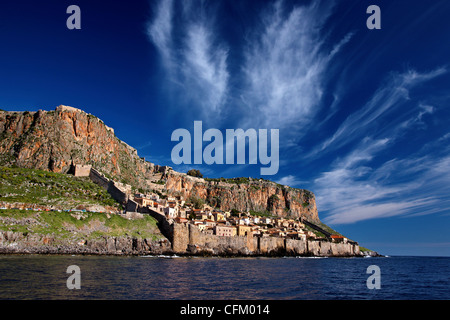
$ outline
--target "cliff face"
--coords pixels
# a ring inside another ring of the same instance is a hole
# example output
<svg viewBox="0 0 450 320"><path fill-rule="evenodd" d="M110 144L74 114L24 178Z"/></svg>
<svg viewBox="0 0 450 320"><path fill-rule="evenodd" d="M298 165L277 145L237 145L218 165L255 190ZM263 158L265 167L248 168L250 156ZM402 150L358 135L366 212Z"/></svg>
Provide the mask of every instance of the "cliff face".
<svg viewBox="0 0 450 320"><path fill-rule="evenodd" d="M59 106L53 111L23 112L0 112L0 165L14 164L20 167L44 169L56 172L68 172L72 164L89 164L116 179L138 186L145 186L145 177L155 169L154 165L138 157L136 150L121 141L114 135L114 131L103 123L100 119L81 110L64 106Z"/></svg>
<svg viewBox="0 0 450 320"><path fill-rule="evenodd" d="M170 244L166 239L158 240L130 237L114 237L110 236L92 240L85 240L79 243L72 243L67 240L60 240L53 236L34 234L29 234L25 235L20 232L4 231L0 231L0 254L80 254L103 255L146 255L150 254L155 255L168 254L172 254Z"/></svg>
<svg viewBox="0 0 450 320"><path fill-rule="evenodd" d="M261 212L268 211L275 215L283 217L289 216L298 217L304 217L312 221L319 221L318 213L314 194L307 190L297 189L267 181L252 179L244 183L231 183L215 181L210 181L200 178L191 177L185 174L169 171L166 175L166 189L173 194L180 194L186 198L195 197L202 198L212 205L226 211L234 209L241 211L249 211L251 210Z"/></svg>
<svg viewBox="0 0 450 320"><path fill-rule="evenodd" d="M109 128L98 118L79 109L60 105L54 111L20 112L12 112L0 111L0 165L16 165L20 167L41 169L65 173L69 172L72 164L90 165L112 179L146 189L153 189L157 187L170 193L183 195L186 199L192 196L201 198L210 204L223 210L256 211L262 212L266 211L279 216L302 216L314 221L319 221L314 194L306 190L296 189L263 180L249 179L244 183L229 183L195 178L146 161L138 156L137 151L116 137L113 129ZM162 180L166 182L165 186L150 183L151 176L159 172L163 173Z"/></svg>

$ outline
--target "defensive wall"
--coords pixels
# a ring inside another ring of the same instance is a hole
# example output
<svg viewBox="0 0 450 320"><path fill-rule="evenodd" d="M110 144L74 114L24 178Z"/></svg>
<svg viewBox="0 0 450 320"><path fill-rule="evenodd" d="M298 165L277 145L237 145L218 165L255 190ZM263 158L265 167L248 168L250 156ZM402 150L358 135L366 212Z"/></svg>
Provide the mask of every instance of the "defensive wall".
<svg viewBox="0 0 450 320"><path fill-rule="evenodd" d="M114 181L107 178L97 170L93 168L91 168L89 176L91 180L107 190L108 193L117 201L123 204L127 204L129 197L130 192L131 194L131 187Z"/></svg>
<svg viewBox="0 0 450 320"><path fill-rule="evenodd" d="M192 224L186 224L172 223L172 238L170 240L172 244L172 250L178 254L196 254L201 253L206 254L217 255L276 256L284 255L297 256L335 256L339 257L358 256L360 253L358 244L354 243L339 243L327 241L313 240L301 240L279 237L255 237L250 234L246 236L219 236L205 233L199 230L199 228Z"/></svg>
<svg viewBox="0 0 450 320"><path fill-rule="evenodd" d="M150 215L157 220L158 224L158 227L163 235L172 243L172 247L173 247L174 231L174 224L173 222L169 222L164 214L158 212L147 207L140 207L140 205L137 211L141 213L145 213ZM176 235L179 236L180 234Z"/></svg>
<svg viewBox="0 0 450 320"><path fill-rule="evenodd" d="M131 193L131 186L120 183L109 179L90 165L85 165L75 164L74 167L74 176L79 177L87 176L95 183L103 188L117 201L125 205L128 201ZM134 210L128 210L131 211L136 211Z"/></svg>
<svg viewBox="0 0 450 320"><path fill-rule="evenodd" d="M310 222L305 219L301 219L301 222L317 231L321 232L323 234L328 238L332 237L331 236L331 233L318 226L317 225Z"/></svg>

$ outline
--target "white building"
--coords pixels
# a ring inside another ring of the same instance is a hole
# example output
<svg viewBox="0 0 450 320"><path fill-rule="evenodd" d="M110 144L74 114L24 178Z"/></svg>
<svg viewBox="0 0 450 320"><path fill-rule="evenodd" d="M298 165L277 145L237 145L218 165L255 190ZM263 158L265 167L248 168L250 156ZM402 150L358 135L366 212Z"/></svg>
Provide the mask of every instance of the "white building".
<svg viewBox="0 0 450 320"><path fill-rule="evenodd" d="M171 218L175 218L176 216L176 212L175 208L171 207L167 206L169 207L164 207L164 210L163 211L166 216L166 217Z"/></svg>

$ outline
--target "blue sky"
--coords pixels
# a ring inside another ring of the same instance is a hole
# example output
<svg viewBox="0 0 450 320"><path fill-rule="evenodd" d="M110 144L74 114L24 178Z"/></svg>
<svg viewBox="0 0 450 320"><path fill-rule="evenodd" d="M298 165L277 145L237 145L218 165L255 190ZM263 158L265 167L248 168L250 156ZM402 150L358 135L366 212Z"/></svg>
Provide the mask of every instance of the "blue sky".
<svg viewBox="0 0 450 320"><path fill-rule="evenodd" d="M173 1L52 1L3 1L0 7L0 108L7 110L50 110L61 104L77 107L96 115L115 130L117 136L138 150L139 155L154 163L172 166L181 172L196 167L207 177L260 176L260 165L173 165L170 155L175 143L171 141L171 133L179 127L193 131L193 121L202 120L204 129L280 129L280 168L277 175L264 177L290 186L309 189L315 193L321 220L365 246L388 255L450 255L450 147L450 92L450 41L450 4L446 1ZM81 8L81 30L66 29L67 7L75 3ZM381 8L381 30L368 30L366 8L373 3Z"/></svg>

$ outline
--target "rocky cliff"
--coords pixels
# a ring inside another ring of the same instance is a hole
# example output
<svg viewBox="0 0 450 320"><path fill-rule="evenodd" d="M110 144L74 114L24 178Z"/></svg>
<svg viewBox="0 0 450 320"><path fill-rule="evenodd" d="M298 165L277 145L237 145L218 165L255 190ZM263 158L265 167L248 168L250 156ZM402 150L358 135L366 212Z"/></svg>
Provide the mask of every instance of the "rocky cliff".
<svg viewBox="0 0 450 320"><path fill-rule="evenodd" d="M275 183L270 181L249 178L244 182L238 179L229 179L230 182L214 181L209 181L202 178L193 177L173 171L170 171L165 175L167 191L173 194L179 194L188 199L192 197L197 197L205 200L212 205L218 207L223 210L228 211L235 209L242 212L246 211L269 212L274 215L285 217L287 216L300 217L304 217L312 221L319 221L318 213L315 201L315 197L313 193L307 190L293 188Z"/></svg>
<svg viewBox="0 0 450 320"><path fill-rule="evenodd" d="M51 235L27 234L20 232L4 231L0 231L0 254L77 254L100 255L164 255L173 253L169 242L165 239L159 240L131 237L119 237L107 236L97 239L87 240L77 243L72 243L69 241L59 239Z"/></svg>
<svg viewBox="0 0 450 320"><path fill-rule="evenodd" d="M72 164L89 164L118 181L122 181L138 187L146 187L146 177L159 167L139 157L136 150L120 140L114 135L114 130L105 125L100 119L79 109L65 106L58 106L54 111L20 112L10 112L0 111L0 165L9 165L14 164L20 167L51 170L49 171L67 173L70 169Z"/></svg>
<svg viewBox="0 0 450 320"><path fill-rule="evenodd" d="M102 120L79 109L60 105L54 111L20 112L0 111L0 166L15 165L19 167L42 169L65 173L69 172L73 164L91 165L106 176L120 182L124 182L138 188L157 189L173 194L180 194L186 198L193 197L201 198L213 206L226 210L269 212L279 216L302 216L314 221L319 221L314 194L306 190L296 189L263 180L249 178L244 180L212 181L192 177L146 161L138 156L137 151L116 137L113 129L105 125ZM156 173L162 173L161 181L165 182L166 186L150 183Z"/></svg>

